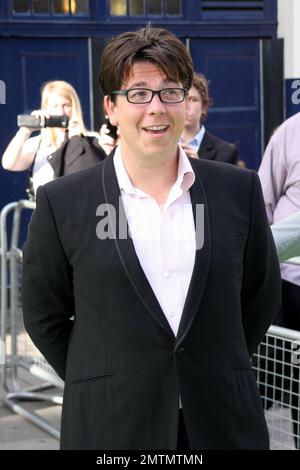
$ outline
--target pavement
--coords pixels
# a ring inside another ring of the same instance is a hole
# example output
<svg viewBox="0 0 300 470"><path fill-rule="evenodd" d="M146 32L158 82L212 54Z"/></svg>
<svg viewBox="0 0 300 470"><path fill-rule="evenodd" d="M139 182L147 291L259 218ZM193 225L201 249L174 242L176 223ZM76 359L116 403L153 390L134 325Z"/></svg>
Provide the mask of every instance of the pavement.
<svg viewBox="0 0 300 470"><path fill-rule="evenodd" d="M59 440L54 437L24 417L4 405L3 400L7 395L7 393L2 385L4 381L1 378L0 391L0 450L55 450L59 449ZM20 406L29 412L34 412L38 416L50 423L58 431L60 427L61 407L48 401L26 400L14 400L15 407ZM34 346L25 332L21 314L18 312L16 323L18 358L34 358L37 362L41 355ZM46 381L28 372L25 368L18 367L18 386L21 391L38 386ZM7 355L10 356L12 349L12 340L9 328L7 328L6 347ZM61 395L62 391L53 387L45 390L41 393L49 395ZM10 366L7 369L7 385L10 386L11 372ZM0 377L2 377L2 369L0 366ZM40 370L45 373L45 369ZM46 380L50 380L47 376Z"/></svg>
<svg viewBox="0 0 300 470"><path fill-rule="evenodd" d="M3 404L3 399L6 394L3 388L0 385L0 450L59 450L59 441L24 417L17 414ZM48 402L36 401L22 401L15 402L28 411L33 411L39 416L43 418L56 428L60 428L61 405L53 405ZM30 385L30 377L28 381L22 379L22 385L26 386Z"/></svg>
<svg viewBox="0 0 300 470"><path fill-rule="evenodd" d="M24 417L17 414L3 404L3 399L6 394L3 388L0 385L0 450L59 450L59 441L37 426ZM294 449L290 423L289 409L277 409L267 412L267 419L271 436L271 449L275 450ZM27 411L33 411L39 416L48 421L51 425L57 429L60 427L61 405L55 405L40 401L20 401L16 403L22 405ZM24 388L32 383L32 376L27 380L23 380ZM54 388L52 392L57 392Z"/></svg>

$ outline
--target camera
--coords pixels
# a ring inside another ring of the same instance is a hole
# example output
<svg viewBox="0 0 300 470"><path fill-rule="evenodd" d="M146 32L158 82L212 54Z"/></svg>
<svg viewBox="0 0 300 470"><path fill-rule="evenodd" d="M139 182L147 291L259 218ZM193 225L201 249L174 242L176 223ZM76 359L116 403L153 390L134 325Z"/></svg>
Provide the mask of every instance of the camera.
<svg viewBox="0 0 300 470"><path fill-rule="evenodd" d="M105 123L109 131L108 135L114 139L116 140L118 137L118 132L117 134L118 127L111 124L111 123L109 119L110 118L106 118Z"/></svg>
<svg viewBox="0 0 300 470"><path fill-rule="evenodd" d="M69 117L65 115L54 115L47 117L43 116L27 115L17 115L17 123L18 127L24 127L33 128L37 129L47 127L54 127L67 128L69 123Z"/></svg>

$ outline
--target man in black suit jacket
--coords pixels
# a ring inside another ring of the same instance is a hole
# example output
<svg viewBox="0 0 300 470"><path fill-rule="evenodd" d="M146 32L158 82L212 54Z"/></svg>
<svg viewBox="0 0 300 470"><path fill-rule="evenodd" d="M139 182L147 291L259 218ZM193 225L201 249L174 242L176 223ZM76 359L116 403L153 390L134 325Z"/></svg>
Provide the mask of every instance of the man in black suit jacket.
<svg viewBox="0 0 300 470"><path fill-rule="evenodd" d="M149 26L136 32L124 33L112 39L103 52L100 79L110 121L120 129L120 142L114 154L93 168L60 178L40 188L24 251L22 295L25 325L34 342L65 382L61 432L61 448L67 449L267 449L269 444L267 427L250 360L279 306L280 279L276 253L266 218L259 181L256 172L238 169L230 165L188 158L177 143L184 126L186 107L185 97L192 81L193 69L190 55L179 39L167 31Z"/></svg>
<svg viewBox="0 0 300 470"><path fill-rule="evenodd" d="M212 102L209 94L208 83L203 74L194 73L192 86L188 93L187 102L187 109L185 127L181 139L181 145L188 156L195 158L199 158L206 159L228 163L237 164L237 160L238 156L237 149L234 145L216 137L206 130L203 123L207 116L208 110Z"/></svg>

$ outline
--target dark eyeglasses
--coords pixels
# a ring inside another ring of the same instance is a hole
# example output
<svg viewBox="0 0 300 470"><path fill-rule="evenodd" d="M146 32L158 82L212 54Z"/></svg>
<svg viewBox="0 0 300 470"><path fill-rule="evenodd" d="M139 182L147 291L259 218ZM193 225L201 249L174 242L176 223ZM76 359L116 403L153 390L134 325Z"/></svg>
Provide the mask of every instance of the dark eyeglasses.
<svg viewBox="0 0 300 470"><path fill-rule="evenodd" d="M128 102L135 104L143 104L151 102L155 94L157 94L162 103L181 103L185 98L188 91L184 88L168 88L157 90L153 90L145 88L132 88L132 89L112 91L112 95L122 95L126 96Z"/></svg>

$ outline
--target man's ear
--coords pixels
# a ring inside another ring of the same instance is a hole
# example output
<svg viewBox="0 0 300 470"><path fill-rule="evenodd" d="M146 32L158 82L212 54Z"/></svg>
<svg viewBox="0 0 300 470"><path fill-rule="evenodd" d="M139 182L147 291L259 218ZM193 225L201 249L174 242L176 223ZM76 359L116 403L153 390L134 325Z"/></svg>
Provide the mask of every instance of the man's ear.
<svg viewBox="0 0 300 470"><path fill-rule="evenodd" d="M117 112L116 111L117 107L115 103L112 101L110 96L105 96L104 99L104 106L106 113L108 116L111 124L115 126L119 125L118 124Z"/></svg>
<svg viewBox="0 0 300 470"><path fill-rule="evenodd" d="M208 105L202 105L201 122L203 119L203 117L206 118L208 113L208 109L209 109Z"/></svg>

